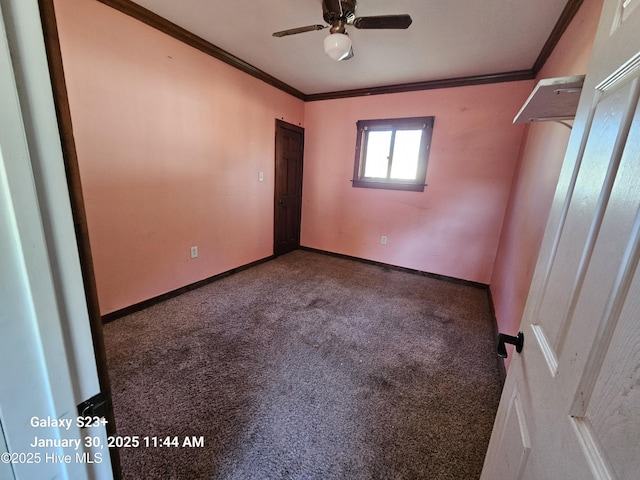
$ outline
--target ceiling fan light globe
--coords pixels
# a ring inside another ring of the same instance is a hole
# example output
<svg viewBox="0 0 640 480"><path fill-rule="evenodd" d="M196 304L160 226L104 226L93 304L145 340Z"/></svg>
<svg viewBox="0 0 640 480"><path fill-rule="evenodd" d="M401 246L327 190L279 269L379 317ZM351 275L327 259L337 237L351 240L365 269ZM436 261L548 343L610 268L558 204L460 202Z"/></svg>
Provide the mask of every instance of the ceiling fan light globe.
<svg viewBox="0 0 640 480"><path fill-rule="evenodd" d="M333 33L324 38L324 49L326 54L335 61L341 60L347 57L350 51L352 43L348 35L341 33Z"/></svg>

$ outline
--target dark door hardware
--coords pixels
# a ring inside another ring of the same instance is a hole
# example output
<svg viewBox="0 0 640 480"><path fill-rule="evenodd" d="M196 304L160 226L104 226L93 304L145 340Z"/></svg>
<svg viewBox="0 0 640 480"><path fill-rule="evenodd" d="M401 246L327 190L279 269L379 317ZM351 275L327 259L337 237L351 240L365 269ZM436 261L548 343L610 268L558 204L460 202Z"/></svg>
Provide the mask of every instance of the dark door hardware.
<svg viewBox="0 0 640 480"><path fill-rule="evenodd" d="M108 406L107 400L102 392L101 392L96 395L78 405L77 406L78 415L83 416L89 416L106 417Z"/></svg>
<svg viewBox="0 0 640 480"><path fill-rule="evenodd" d="M498 334L498 340L497 353L499 357L504 358L508 357L505 343L507 343L514 345L516 349L516 352L520 353L522 351L524 340L524 336L523 332L519 332L517 336L512 336L501 333Z"/></svg>

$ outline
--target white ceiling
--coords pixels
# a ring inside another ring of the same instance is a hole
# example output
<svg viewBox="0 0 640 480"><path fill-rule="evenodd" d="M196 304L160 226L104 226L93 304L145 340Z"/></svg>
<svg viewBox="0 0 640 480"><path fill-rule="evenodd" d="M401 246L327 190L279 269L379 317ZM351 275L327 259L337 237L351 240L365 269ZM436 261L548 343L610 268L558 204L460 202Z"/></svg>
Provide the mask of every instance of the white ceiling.
<svg viewBox="0 0 640 480"><path fill-rule="evenodd" d="M272 32L313 24L323 24L321 0L134 0L140 5L215 45L307 95L355 89L527 70L531 69L566 5L566 0L358 0L357 16L393 14L410 14L414 23L406 30L360 30L348 26L355 56L347 61L335 62L324 54L322 43L328 29L279 38L273 37Z"/></svg>

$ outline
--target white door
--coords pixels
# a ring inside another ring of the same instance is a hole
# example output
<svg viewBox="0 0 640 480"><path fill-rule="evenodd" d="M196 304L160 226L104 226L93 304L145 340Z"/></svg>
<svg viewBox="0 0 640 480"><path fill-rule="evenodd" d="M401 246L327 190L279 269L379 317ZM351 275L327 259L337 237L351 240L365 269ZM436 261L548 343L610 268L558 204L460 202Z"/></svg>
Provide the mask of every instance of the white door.
<svg viewBox="0 0 640 480"><path fill-rule="evenodd" d="M14 477L11 465L7 463L0 461L0 479L7 480L14 480ZM2 428L1 421L0 423L0 456L8 453L8 451Z"/></svg>
<svg viewBox="0 0 640 480"><path fill-rule="evenodd" d="M66 182L37 0L0 0L0 427L0 478L21 480L38 479L112 479L112 474L104 426L79 430L75 405L99 392L96 368ZM98 439L91 442L95 446L85 447L87 435Z"/></svg>
<svg viewBox="0 0 640 480"><path fill-rule="evenodd" d="M522 353L511 352L512 359L481 478L485 480L577 480L602 479L637 480L640 476L640 271L637 267L640 253L640 30L640 0L605 0L604 6L589 69L521 327L525 337Z"/></svg>

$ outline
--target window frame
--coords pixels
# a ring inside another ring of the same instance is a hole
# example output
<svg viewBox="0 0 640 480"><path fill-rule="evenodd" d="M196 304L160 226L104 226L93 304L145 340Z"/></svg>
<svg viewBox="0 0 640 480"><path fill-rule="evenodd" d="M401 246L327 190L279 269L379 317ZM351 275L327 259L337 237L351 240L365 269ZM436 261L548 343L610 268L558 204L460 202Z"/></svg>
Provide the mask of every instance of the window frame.
<svg viewBox="0 0 640 480"><path fill-rule="evenodd" d="M426 173L435 116L425 116L421 117L413 117L386 119L357 120L357 136L352 186L362 188L372 188L423 192L426 185ZM423 130L419 152L418 163L415 179L411 180L389 178L393 156L395 136L397 130L415 130L418 129ZM364 176L368 135L369 131L392 131L388 161L387 178L385 179Z"/></svg>

